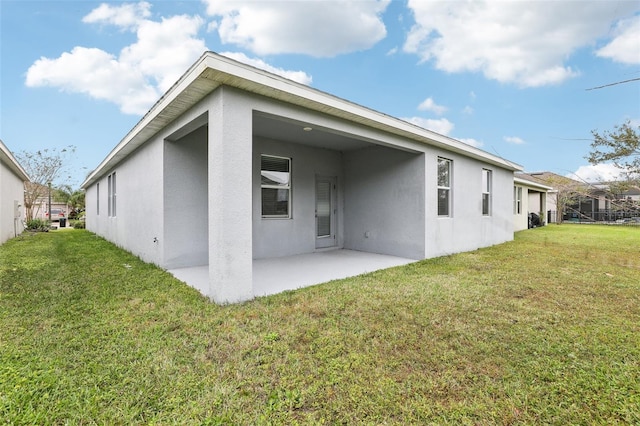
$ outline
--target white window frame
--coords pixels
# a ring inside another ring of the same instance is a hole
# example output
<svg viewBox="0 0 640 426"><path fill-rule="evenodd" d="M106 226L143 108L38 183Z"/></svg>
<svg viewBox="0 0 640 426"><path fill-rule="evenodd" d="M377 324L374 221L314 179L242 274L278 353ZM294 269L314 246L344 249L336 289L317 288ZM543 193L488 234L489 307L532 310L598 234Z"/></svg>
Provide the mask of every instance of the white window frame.
<svg viewBox="0 0 640 426"><path fill-rule="evenodd" d="M522 212L522 187L518 185L514 186L514 214L520 215Z"/></svg>
<svg viewBox="0 0 640 426"><path fill-rule="evenodd" d="M108 217L116 217L116 195L117 191L116 189L117 185L116 176L116 172L112 172L112 173L108 175Z"/></svg>
<svg viewBox="0 0 640 426"><path fill-rule="evenodd" d="M486 169L482 169L482 216L490 216L492 212L492 199L491 195L492 189L492 170Z"/></svg>
<svg viewBox="0 0 640 426"><path fill-rule="evenodd" d="M261 176L261 217L264 219L290 219L292 216L292 159L289 157L285 157L267 154L261 154L260 160L261 160L260 170ZM271 185L262 183L262 162L263 158L269 158L282 160L286 160L288 163L288 168L289 178L286 185ZM263 190L266 189L287 190L287 214L264 214L263 210Z"/></svg>
<svg viewBox="0 0 640 426"><path fill-rule="evenodd" d="M453 169L453 161L442 157L438 157L436 170L437 174L436 178L437 180L436 205L438 217L452 217L452 191ZM446 214L440 214L440 195L442 191L446 191L447 195L447 210ZM440 180L439 171L441 163L443 164L447 164L447 182L443 182Z"/></svg>

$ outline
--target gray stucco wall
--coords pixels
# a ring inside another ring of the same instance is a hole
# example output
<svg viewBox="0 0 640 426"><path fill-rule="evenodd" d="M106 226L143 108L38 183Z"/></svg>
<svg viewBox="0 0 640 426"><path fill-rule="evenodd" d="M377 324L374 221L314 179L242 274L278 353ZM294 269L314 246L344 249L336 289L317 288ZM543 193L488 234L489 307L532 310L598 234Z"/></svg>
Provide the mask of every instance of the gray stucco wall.
<svg viewBox="0 0 640 426"><path fill-rule="evenodd" d="M426 257L435 257L494 245L513 239L513 172L445 151L431 150L426 156ZM440 156L453 161L452 184L452 213L450 217L437 217L437 159ZM482 216L482 168L492 170L491 212L489 216Z"/></svg>
<svg viewBox="0 0 640 426"><path fill-rule="evenodd" d="M86 196L87 214L87 229L124 248L139 256L146 261L162 265L163 189L163 173L162 169L163 143L161 139L154 139L128 157L105 175L98 181L100 185L99 198L100 207L98 215L96 207L96 184L88 188ZM116 172L116 216L108 217L108 175Z"/></svg>
<svg viewBox="0 0 640 426"><path fill-rule="evenodd" d="M542 201L541 197L546 195L536 191L532 191L528 193L528 212L540 214L543 209ZM542 212L544 216L547 212ZM605 204L601 201L603 206Z"/></svg>
<svg viewBox="0 0 640 426"><path fill-rule="evenodd" d="M425 180L424 155L411 153L373 145L371 147L345 153L345 248L357 250L417 259L423 259L425 255Z"/></svg>
<svg viewBox="0 0 640 426"><path fill-rule="evenodd" d="M12 172L4 162L0 161L0 244L22 232L23 228L21 220L25 219L23 206L19 209L21 217L17 220L15 218L15 201L24 206L24 184L22 180Z"/></svg>
<svg viewBox="0 0 640 426"><path fill-rule="evenodd" d="M338 203L337 209L338 235L337 247L342 247L342 217L343 169L342 154L337 151L263 139L255 139L253 148L253 258L262 258L287 256L315 251L315 179L317 175L333 177L337 177ZM292 184L292 217L288 219L263 219L261 215L261 191L260 158L262 154L279 156L291 158Z"/></svg>
<svg viewBox="0 0 640 426"><path fill-rule="evenodd" d="M207 294L218 302L236 302L253 298L252 245L252 184L253 178L252 163L252 105L241 92L223 87L213 93L210 101L208 133L209 137L209 151L208 155L209 173L208 177L209 221L209 290Z"/></svg>
<svg viewBox="0 0 640 426"><path fill-rule="evenodd" d="M164 243L164 266L168 269L190 266L208 265L208 213L207 190L208 132L207 127L203 126L175 141L164 141L164 148Z"/></svg>
<svg viewBox="0 0 640 426"><path fill-rule="evenodd" d="M196 264L206 264L207 260L202 261L202 247L207 244L207 230L208 215L201 205L207 203L206 188L207 175L206 128L180 137L173 137L207 111L211 95L160 131L149 141L111 169L86 189L86 221L87 229L130 251L144 260L166 268L165 255L169 260L168 264L179 264L195 253L200 254L194 258ZM115 170L117 178L117 213L115 217L108 217L108 191L107 176ZM177 256L173 245L190 246L187 256ZM204 187L205 193L200 201L200 209L193 204L193 198L197 192L201 194ZM169 190L166 197L177 202L165 211L165 185ZM188 213L184 212L180 203L192 203L193 210ZM165 167L165 162L173 162L179 163L186 168ZM99 186L99 215L97 211L98 182ZM204 165L204 169L197 169L195 165ZM177 212L187 216L181 219ZM194 158L201 154L205 158ZM191 190L178 193L186 188ZM198 237L188 241L189 237Z"/></svg>
<svg viewBox="0 0 640 426"><path fill-rule="evenodd" d="M522 191L521 208L520 213L514 212L514 232L517 231L524 230L528 228L528 218L529 204L528 187L516 183L513 187L518 188Z"/></svg>

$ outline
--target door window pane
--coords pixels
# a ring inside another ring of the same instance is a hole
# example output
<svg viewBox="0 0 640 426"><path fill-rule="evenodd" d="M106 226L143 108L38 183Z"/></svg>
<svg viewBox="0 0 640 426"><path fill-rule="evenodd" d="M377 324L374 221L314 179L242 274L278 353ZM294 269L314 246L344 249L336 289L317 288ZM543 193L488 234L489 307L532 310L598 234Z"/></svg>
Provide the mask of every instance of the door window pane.
<svg viewBox="0 0 640 426"><path fill-rule="evenodd" d="M318 237L331 236L331 183L327 181L318 181L316 185L316 218L317 225L316 236Z"/></svg>

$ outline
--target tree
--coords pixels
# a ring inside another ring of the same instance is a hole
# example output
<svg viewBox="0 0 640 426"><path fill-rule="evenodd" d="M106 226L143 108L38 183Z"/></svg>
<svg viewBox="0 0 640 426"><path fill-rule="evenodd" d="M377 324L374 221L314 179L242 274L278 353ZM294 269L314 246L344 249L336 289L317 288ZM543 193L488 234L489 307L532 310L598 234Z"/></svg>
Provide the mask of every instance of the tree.
<svg viewBox="0 0 640 426"><path fill-rule="evenodd" d="M564 180L551 178L547 183L548 185L553 187L556 190L552 196L555 200L557 215L557 222L562 223L564 219L564 216L571 206L574 206L579 203L580 199L583 194L583 189L579 182L571 181L570 179Z"/></svg>
<svg viewBox="0 0 640 426"><path fill-rule="evenodd" d="M611 162L626 173L628 179L635 178L640 178L640 126L634 128L630 121L628 120L621 125L615 125L613 131L605 131L601 134L596 130L592 130L593 139L590 152L586 159L593 165L604 163Z"/></svg>
<svg viewBox="0 0 640 426"><path fill-rule="evenodd" d="M85 193L81 190L73 190L70 185L63 185L56 188L54 192L53 198L66 204L71 209L68 213L69 219L75 219L79 213L83 211L85 207Z"/></svg>
<svg viewBox="0 0 640 426"><path fill-rule="evenodd" d="M614 181L607 184L606 191L607 198L612 201L620 200L623 199L623 194L634 186L630 181Z"/></svg>
<svg viewBox="0 0 640 426"><path fill-rule="evenodd" d="M69 146L60 150L57 148L40 150L34 153L25 151L20 152L16 156L20 163L31 178L31 181L25 183L25 199L26 219L30 220L35 217L34 206L39 205L38 200L48 195L49 184L62 180L66 181L69 177L62 176L66 166L66 161L75 151L75 146Z"/></svg>
<svg viewBox="0 0 640 426"><path fill-rule="evenodd" d="M556 223L562 223L565 213L574 206L580 203L581 199L588 196L588 191L589 187L583 183L567 177L548 172L538 173L531 176L551 187L555 190L549 194L556 207Z"/></svg>

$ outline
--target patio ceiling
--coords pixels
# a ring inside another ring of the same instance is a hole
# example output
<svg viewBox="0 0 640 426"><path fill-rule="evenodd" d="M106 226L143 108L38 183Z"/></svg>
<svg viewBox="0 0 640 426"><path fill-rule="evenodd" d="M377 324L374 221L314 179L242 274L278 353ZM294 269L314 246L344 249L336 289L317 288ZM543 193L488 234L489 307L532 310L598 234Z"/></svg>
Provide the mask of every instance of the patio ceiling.
<svg viewBox="0 0 640 426"><path fill-rule="evenodd" d="M354 137L311 124L260 113L254 113L253 120L253 135L268 139L300 144L318 148L324 148L343 152L360 149L371 145L371 143ZM303 130L308 127L312 130Z"/></svg>

